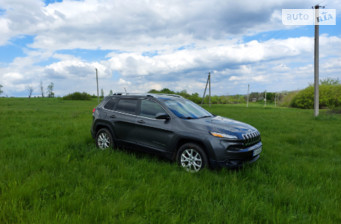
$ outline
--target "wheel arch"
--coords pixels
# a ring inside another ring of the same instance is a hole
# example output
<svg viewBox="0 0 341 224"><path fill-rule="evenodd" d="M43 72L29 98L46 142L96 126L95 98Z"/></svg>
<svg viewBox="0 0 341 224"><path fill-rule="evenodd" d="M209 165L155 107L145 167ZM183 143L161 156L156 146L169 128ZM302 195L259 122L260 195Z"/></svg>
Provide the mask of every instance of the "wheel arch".
<svg viewBox="0 0 341 224"><path fill-rule="evenodd" d="M96 136L97 133L100 129L105 128L109 130L113 138L115 138L115 136L112 126L106 122L102 121L97 122L94 126L94 135Z"/></svg>
<svg viewBox="0 0 341 224"><path fill-rule="evenodd" d="M177 142L175 146L175 149L173 153L172 159L175 161L176 160L176 156L180 147L185 144L188 143L193 143L199 145L204 151L208 160L208 163L210 163L211 162L209 162L213 155L210 152L209 147L202 141L197 139L191 138L180 138Z"/></svg>

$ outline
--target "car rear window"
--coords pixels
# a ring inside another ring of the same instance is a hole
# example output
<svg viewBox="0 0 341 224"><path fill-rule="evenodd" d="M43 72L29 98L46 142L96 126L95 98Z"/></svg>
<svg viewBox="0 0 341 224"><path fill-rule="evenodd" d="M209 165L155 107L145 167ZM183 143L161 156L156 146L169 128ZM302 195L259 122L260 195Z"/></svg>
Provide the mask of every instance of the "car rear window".
<svg viewBox="0 0 341 224"><path fill-rule="evenodd" d="M104 108L109 110L113 110L117 101L116 99L111 99L105 104Z"/></svg>

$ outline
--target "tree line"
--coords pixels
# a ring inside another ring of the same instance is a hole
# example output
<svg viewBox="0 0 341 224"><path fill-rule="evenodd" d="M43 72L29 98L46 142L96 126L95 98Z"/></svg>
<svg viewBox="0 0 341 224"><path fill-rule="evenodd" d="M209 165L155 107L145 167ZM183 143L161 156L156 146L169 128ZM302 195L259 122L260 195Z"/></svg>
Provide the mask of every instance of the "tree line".
<svg viewBox="0 0 341 224"><path fill-rule="evenodd" d="M247 95L235 94L237 95L219 95L221 96L215 95L211 96L211 103L214 104L231 104L246 103L247 97ZM266 95L266 100L270 102L274 102L276 97L278 101L280 99L285 95L285 92L281 93L270 92L264 93L266 92L252 92L249 96L249 100L255 102L263 102ZM171 90L167 88L165 88L159 91L154 89L153 89L149 91L149 93L153 93L174 94L179 95L196 103L199 104L202 102L202 97L197 93L188 94L186 90L184 90L177 92ZM203 102L208 104L209 100L209 97L207 94Z"/></svg>
<svg viewBox="0 0 341 224"><path fill-rule="evenodd" d="M289 92L285 91L279 93L275 92L251 92L249 95L249 102L264 102L265 100L270 103L276 102L278 105L308 109L312 109L314 105L314 88L312 84L300 91L293 91ZM339 79L326 78L326 79L320 81L320 108L330 108L341 107L341 85ZM238 95L221 95L219 96L215 95L211 96L211 104L233 104L246 103L247 95ZM176 92L164 87L162 90L158 90L152 89L147 92L150 93L174 94L179 95L198 104L202 103L202 97L200 97L198 93L189 94L186 90ZM74 92L76 93L69 94L63 97L63 99L72 100L89 100L97 95L91 95L85 92ZM55 96L53 91L54 87L54 83L52 81L47 87L46 95L50 98ZM30 84L26 87L29 99L32 95L34 89ZM40 81L40 89L41 97L45 97L45 93L43 83ZM204 103L209 103L209 96L205 96ZM101 90L101 98L105 97L103 88ZM0 96L3 92L2 87L0 83ZM111 89L108 95L113 95L113 91Z"/></svg>
<svg viewBox="0 0 341 224"><path fill-rule="evenodd" d="M47 97L52 98L56 95L55 94L53 91L54 87L54 83L52 81L47 87L47 92L46 90ZM34 91L34 87L31 85L27 85L25 88L27 92L28 96L28 98L31 98ZM42 98L46 97L45 96L45 93L43 83L41 80L40 85L40 93ZM2 87L4 86L0 84L0 96L3 92Z"/></svg>
<svg viewBox="0 0 341 224"><path fill-rule="evenodd" d="M48 98L53 98L55 95L53 91L54 87L54 83L52 82L47 86L47 90L46 93ZM31 97L34 91L34 89L32 85L28 85L27 84L26 89L28 93L28 98L32 98ZM45 93L43 83L41 80L40 84L39 89L40 87L40 93L42 98L46 97L45 96Z"/></svg>

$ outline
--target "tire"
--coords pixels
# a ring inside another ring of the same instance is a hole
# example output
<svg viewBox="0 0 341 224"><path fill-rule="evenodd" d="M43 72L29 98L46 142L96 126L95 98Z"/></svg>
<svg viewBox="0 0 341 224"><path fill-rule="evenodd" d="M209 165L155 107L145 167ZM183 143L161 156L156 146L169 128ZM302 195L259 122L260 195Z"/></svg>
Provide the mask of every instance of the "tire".
<svg viewBox="0 0 341 224"><path fill-rule="evenodd" d="M185 169L187 172L191 172L194 173L198 172L207 166L208 163L206 154L202 148L198 145L194 143L186 143L179 148L176 158L178 165Z"/></svg>
<svg viewBox="0 0 341 224"><path fill-rule="evenodd" d="M108 148L113 148L114 144L113 138L111 133L108 129L104 128L102 128L97 132L95 140L96 140L96 145L99 149L104 150Z"/></svg>

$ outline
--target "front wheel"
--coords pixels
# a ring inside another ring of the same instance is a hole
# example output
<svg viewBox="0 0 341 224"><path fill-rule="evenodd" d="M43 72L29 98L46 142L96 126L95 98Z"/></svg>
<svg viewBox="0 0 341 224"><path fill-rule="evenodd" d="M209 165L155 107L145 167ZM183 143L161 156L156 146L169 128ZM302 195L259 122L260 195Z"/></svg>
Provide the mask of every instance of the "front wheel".
<svg viewBox="0 0 341 224"><path fill-rule="evenodd" d="M112 148L114 144L112 135L111 134L109 130L105 128L103 128L99 130L96 135L96 146L100 149L104 150L108 148Z"/></svg>
<svg viewBox="0 0 341 224"><path fill-rule="evenodd" d="M184 168L186 171L196 173L194 172L198 172L201 170L206 166L207 166L207 159L206 155L204 151L199 145L192 143L186 143L180 147L176 156L178 165Z"/></svg>

